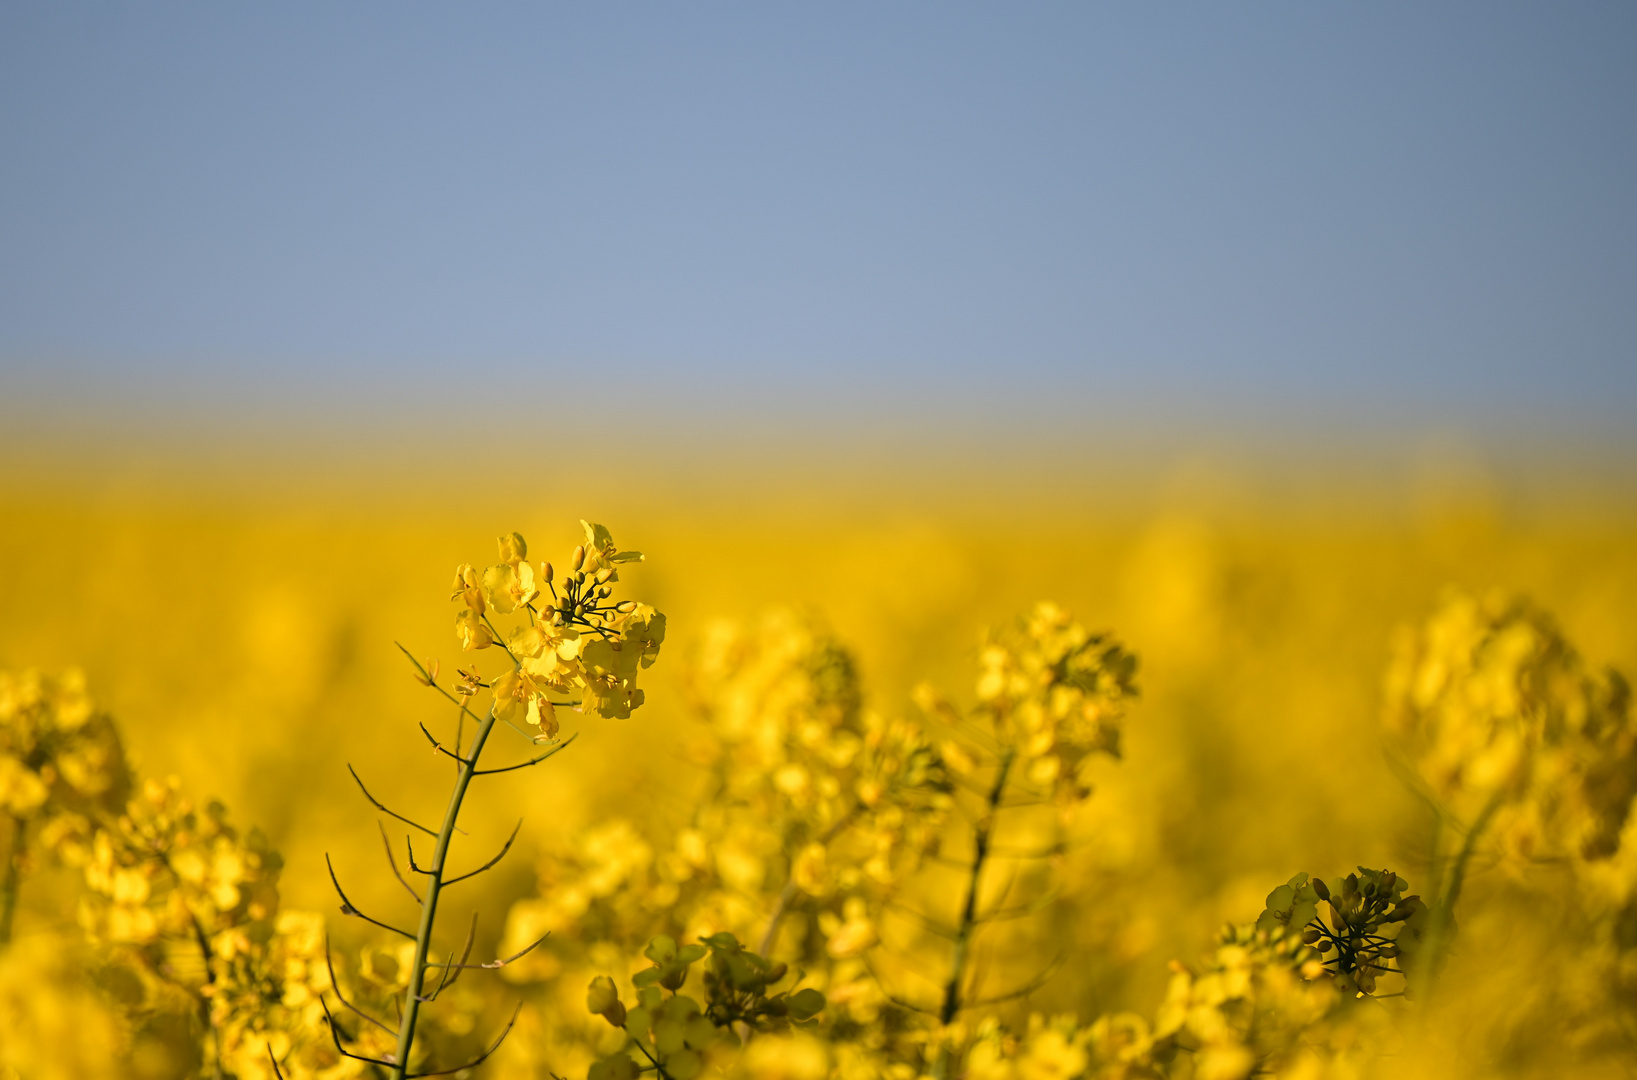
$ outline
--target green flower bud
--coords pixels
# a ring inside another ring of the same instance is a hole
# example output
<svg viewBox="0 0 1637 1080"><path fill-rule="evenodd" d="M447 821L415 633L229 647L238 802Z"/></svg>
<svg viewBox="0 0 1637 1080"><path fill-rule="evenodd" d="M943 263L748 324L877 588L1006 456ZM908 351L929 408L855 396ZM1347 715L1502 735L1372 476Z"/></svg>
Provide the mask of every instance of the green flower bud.
<svg viewBox="0 0 1637 1080"><path fill-rule="evenodd" d="M601 1015L615 1028L623 1027L626 1019L626 1011L624 1005L619 1001L616 988L612 979L607 976L597 976L589 985L586 999L588 1011L594 1015Z"/></svg>

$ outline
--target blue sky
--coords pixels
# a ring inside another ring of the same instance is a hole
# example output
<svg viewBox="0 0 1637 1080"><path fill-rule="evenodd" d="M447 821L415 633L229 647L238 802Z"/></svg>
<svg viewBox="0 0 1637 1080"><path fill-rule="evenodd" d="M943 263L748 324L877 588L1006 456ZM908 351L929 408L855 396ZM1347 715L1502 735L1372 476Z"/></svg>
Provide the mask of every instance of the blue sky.
<svg viewBox="0 0 1637 1080"><path fill-rule="evenodd" d="M645 409L685 400L806 417L918 410L923 419L998 410L1013 418L1199 415L1261 423L1345 415L1355 422L1455 419L1500 426L1522 417L1618 427L1637 419L1637 13L1631 4L528 4L51 4L0 7L0 391L58 406L94 396L305 409L333 399L390 412L458 395L604 389Z"/></svg>

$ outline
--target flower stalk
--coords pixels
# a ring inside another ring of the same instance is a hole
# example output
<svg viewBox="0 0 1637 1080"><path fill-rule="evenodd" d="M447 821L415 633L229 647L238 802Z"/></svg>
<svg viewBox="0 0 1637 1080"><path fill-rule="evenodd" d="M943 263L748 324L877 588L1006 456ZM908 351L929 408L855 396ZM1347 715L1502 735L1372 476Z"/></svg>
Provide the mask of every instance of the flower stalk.
<svg viewBox="0 0 1637 1080"><path fill-rule="evenodd" d="M477 763L496 721L494 713L491 709L480 721L464 760L460 764L430 865L425 868L426 888L421 904L421 917L417 931L414 957L405 993L392 1080L405 1080L422 1004L428 956L436 917L438 900L444 883L449 849L468 787L477 770Z"/></svg>

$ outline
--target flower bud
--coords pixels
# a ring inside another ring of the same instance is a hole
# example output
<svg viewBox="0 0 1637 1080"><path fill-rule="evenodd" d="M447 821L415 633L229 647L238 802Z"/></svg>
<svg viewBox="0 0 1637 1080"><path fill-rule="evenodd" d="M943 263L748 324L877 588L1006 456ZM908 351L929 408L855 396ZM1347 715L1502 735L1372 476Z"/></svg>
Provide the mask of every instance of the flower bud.
<svg viewBox="0 0 1637 1080"><path fill-rule="evenodd" d="M1314 878L1311 883L1313 888L1320 900L1326 901L1330 900L1330 892L1325 882L1319 878Z"/></svg>
<svg viewBox="0 0 1637 1080"><path fill-rule="evenodd" d="M554 567L549 561L542 563L542 575L543 581L549 584L554 580Z"/></svg>
<svg viewBox="0 0 1637 1080"><path fill-rule="evenodd" d="M626 1009L619 999L612 979L607 976L596 976L588 987L586 1000L588 1011L594 1015L601 1015L608 1023L617 1028L623 1028L626 1018Z"/></svg>
<svg viewBox="0 0 1637 1080"><path fill-rule="evenodd" d="M584 545L580 545L575 548L571 558L571 570L579 572L584 563L586 553Z"/></svg>
<svg viewBox="0 0 1637 1080"><path fill-rule="evenodd" d="M597 590L596 596L605 599L611 596L612 590L610 586L606 585L602 585Z"/></svg>
<svg viewBox="0 0 1637 1080"><path fill-rule="evenodd" d="M588 1011L594 1015L601 1015L607 1012L609 1008L619 1001L616 986L609 976L596 976L589 985L586 999Z"/></svg>
<svg viewBox="0 0 1637 1080"><path fill-rule="evenodd" d="M638 604L634 601L625 601L618 605L616 610L622 614L630 614L635 612Z"/></svg>
<svg viewBox="0 0 1637 1080"><path fill-rule="evenodd" d="M610 580L613 574L613 569L609 567L605 567L597 571L594 579L600 584L605 583Z"/></svg>
<svg viewBox="0 0 1637 1080"><path fill-rule="evenodd" d="M1302 935L1302 941L1306 944L1311 945L1317 942L1321 935L1317 929L1309 928Z"/></svg>

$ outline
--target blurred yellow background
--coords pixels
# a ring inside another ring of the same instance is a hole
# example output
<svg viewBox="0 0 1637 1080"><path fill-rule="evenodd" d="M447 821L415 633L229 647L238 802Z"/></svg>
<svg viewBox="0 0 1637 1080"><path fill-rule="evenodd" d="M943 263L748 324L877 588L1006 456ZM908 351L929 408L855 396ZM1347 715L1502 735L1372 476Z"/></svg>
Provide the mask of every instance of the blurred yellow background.
<svg viewBox="0 0 1637 1080"><path fill-rule="evenodd" d="M1423 617L1446 586L1522 591L1553 612L1590 661L1637 672L1637 516L1624 489L1511 485L1491 474L1432 465L1364 482L1271 476L1201 460L1129 483L903 477L770 469L682 492L633 469L527 490L407 479L284 483L265 471L235 487L196 480L11 482L0 494L0 668L84 668L95 696L117 717L143 775L179 774L188 790L225 799L240 824L260 826L288 859L281 886L287 906L334 911L322 859L329 850L365 909L403 906L381 869L375 823L344 769L350 761L390 805L436 818L445 775L414 726L447 717L413 682L394 641L452 667L463 660L450 627L449 572L458 562L491 560L495 534L517 528L544 557L577 543L579 517L607 522L621 545L648 553L627 587L670 616L665 655L647 679L648 704L630 721L578 722L583 737L551 766L506 778L469 803L472 854L488 850L523 815L522 853L466 900L495 911L534 887L531 859L611 813L659 824L684 805L697 778L679 751L694 724L678 684L708 623L788 604L818 612L859 655L871 708L908 714L910 689L924 678L967 701L979 633L1047 597L1120 636L1140 655L1142 698L1127 719L1124 762L1105 764L1072 860L1075 944L1096 962L1053 981L1030 1005L1091 1015L1115 1008L1148 1012L1164 987L1167 959L1201 954L1222 922L1254 919L1268 889L1298 870L1338 874L1357 864L1406 867L1421 819L1381 755L1380 683L1393 627ZM67 920L44 884L26 891L20 927Z"/></svg>

